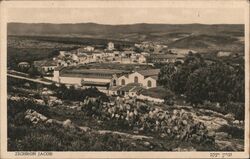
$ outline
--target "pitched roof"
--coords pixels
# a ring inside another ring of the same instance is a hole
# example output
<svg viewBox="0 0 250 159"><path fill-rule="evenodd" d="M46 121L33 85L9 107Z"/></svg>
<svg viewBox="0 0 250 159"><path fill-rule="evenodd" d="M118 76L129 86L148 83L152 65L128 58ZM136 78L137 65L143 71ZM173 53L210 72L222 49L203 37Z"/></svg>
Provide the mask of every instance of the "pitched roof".
<svg viewBox="0 0 250 159"><path fill-rule="evenodd" d="M158 75L160 71L160 69L149 69L145 70L142 70L136 71L145 77L158 76Z"/></svg>
<svg viewBox="0 0 250 159"><path fill-rule="evenodd" d="M22 62L18 63L18 65L29 65L29 63L27 62Z"/></svg>
<svg viewBox="0 0 250 159"><path fill-rule="evenodd" d="M158 76L150 76L150 78L157 80L158 80Z"/></svg>
<svg viewBox="0 0 250 159"><path fill-rule="evenodd" d="M152 54L147 58L156 59L169 59L184 58L185 56L186 55L178 54Z"/></svg>
<svg viewBox="0 0 250 159"><path fill-rule="evenodd" d="M82 81L81 83L84 85L99 86L107 86L110 84L107 82L101 82L87 81Z"/></svg>
<svg viewBox="0 0 250 159"><path fill-rule="evenodd" d="M112 77L112 75L107 75L103 76L103 75L92 74L88 74L74 73L66 72L68 73L63 72L65 73L60 73L60 76L63 77L70 77L85 78L89 78L104 79L111 79Z"/></svg>
<svg viewBox="0 0 250 159"><path fill-rule="evenodd" d="M133 89L135 86L128 86L126 85L122 87L118 90L120 91L124 91L127 92Z"/></svg>
<svg viewBox="0 0 250 159"><path fill-rule="evenodd" d="M114 74L122 74L123 72L123 70L107 69L83 69L75 67L71 68L66 68L61 70L60 75L60 76L71 77L89 78L95 78L106 79L110 79L112 78Z"/></svg>
<svg viewBox="0 0 250 159"><path fill-rule="evenodd" d="M55 71L59 71L63 69L65 67L63 66L59 66L54 69Z"/></svg>
<svg viewBox="0 0 250 159"><path fill-rule="evenodd" d="M111 87L110 91L111 90L112 91L116 91L120 89L122 87L124 86L122 86L118 85L120 86L115 86Z"/></svg>

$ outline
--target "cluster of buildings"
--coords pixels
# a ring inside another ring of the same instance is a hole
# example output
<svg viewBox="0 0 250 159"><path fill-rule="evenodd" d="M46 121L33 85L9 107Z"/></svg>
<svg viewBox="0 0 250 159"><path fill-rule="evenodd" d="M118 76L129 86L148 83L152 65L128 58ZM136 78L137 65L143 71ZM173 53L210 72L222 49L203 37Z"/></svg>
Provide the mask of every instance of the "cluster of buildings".
<svg viewBox="0 0 250 159"><path fill-rule="evenodd" d="M98 49L96 49L92 46L88 46L74 50L66 51L59 51L59 55L58 56L51 59L42 60L38 61L34 61L33 65L36 69L44 75L52 75L52 73L56 67L64 67L75 66L84 64L95 63L110 63L131 64L146 64L147 57L150 54L146 53L137 53L133 51L130 50L120 51L115 50L114 43L110 42L109 42L106 49L102 50ZM26 67L23 62L19 64L19 67Z"/></svg>
<svg viewBox="0 0 250 159"><path fill-rule="evenodd" d="M166 63L179 61L183 62L185 55L177 52L174 50L170 50L166 53L162 53L162 51L167 49L167 46L161 44L145 42L139 44L135 44L134 48L139 48L148 52L136 52L132 49L125 49L122 51L116 51L114 43L110 42L107 45L106 49L97 49L92 46L88 46L68 51L60 51L58 56L48 60L34 61L34 67L44 75L44 77L58 83L62 83L68 85L73 85L77 87L87 88L90 87L95 87L104 92L110 95L135 96L142 90L157 87L157 80L160 69L149 69L145 70L137 69L130 70L114 68L105 69L105 68L97 69L82 67L83 66L88 66L92 63L97 63L101 64L106 63L108 64L113 63L124 64L128 64L149 65L155 63ZM27 63L20 63L20 67L26 67ZM153 52L147 51L147 49L153 49Z"/></svg>
<svg viewBox="0 0 250 159"><path fill-rule="evenodd" d="M155 42L143 42L139 44L135 44L134 46L139 49L146 52L161 53L165 52L168 48L168 46L166 45Z"/></svg>
<svg viewBox="0 0 250 159"><path fill-rule="evenodd" d="M78 67L59 67L54 70L54 75L51 79L56 82L61 83L68 85L73 85L79 87L86 88L91 87L95 87L101 91L111 95L136 96L140 90L152 88L157 87L157 83L158 75L160 70L158 69L143 70L133 71L113 69L89 69Z"/></svg>
<svg viewBox="0 0 250 159"><path fill-rule="evenodd" d="M185 55L177 54L153 54L151 55L147 58L147 61L150 63L174 63L178 61L182 63L184 62Z"/></svg>
<svg viewBox="0 0 250 159"><path fill-rule="evenodd" d="M114 43L110 42L109 42L106 49L103 50L97 49L91 46L87 46L83 48L79 48L75 50L67 51L60 51L60 55L54 60L59 60L59 65L68 66L70 66L80 64L86 64L96 62L101 62L128 63L146 63L146 59L145 54L137 53L133 51L127 50L123 51L119 51L115 50Z"/></svg>
<svg viewBox="0 0 250 159"><path fill-rule="evenodd" d="M68 51L60 51L58 56L52 59L48 59L39 61L34 61L33 66L40 72L44 75L52 75L53 70L57 67L63 67L76 66L80 64L99 63L109 63L132 64L144 64L165 63L174 62L178 61L183 62L184 58L189 51L190 50L178 49L171 49L166 50L168 47L165 45L156 43L148 42L143 42L140 44L135 44L134 48L138 48L142 49L142 52L136 52L133 48L125 49L122 51L117 51L113 42L108 42L106 49L97 49L92 46L88 46ZM28 63L21 62L23 63L19 63L18 67L31 67ZM153 48L154 51L152 52L149 51Z"/></svg>

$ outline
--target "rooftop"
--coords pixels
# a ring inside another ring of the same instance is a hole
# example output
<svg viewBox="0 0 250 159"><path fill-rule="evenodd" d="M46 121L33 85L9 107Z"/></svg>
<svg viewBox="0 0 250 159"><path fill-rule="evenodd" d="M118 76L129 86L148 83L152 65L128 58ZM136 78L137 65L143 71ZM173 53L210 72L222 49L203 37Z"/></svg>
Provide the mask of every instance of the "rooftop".
<svg viewBox="0 0 250 159"><path fill-rule="evenodd" d="M59 71L63 69L65 67L63 66L59 66L54 69L55 71Z"/></svg>
<svg viewBox="0 0 250 159"><path fill-rule="evenodd" d="M142 70L136 71L145 77L149 77L149 76L153 78L154 76L154 79L156 75L158 78L158 75L160 71L160 69L149 69L145 70Z"/></svg>
<svg viewBox="0 0 250 159"><path fill-rule="evenodd" d="M20 62L19 65L29 65L29 63L27 62Z"/></svg>
<svg viewBox="0 0 250 159"><path fill-rule="evenodd" d="M186 56L182 54L152 54L148 57L151 58L155 58L153 59L157 58L172 59L180 58L184 58Z"/></svg>
<svg viewBox="0 0 250 159"><path fill-rule="evenodd" d="M158 80L158 75L156 76L149 76L152 78L156 80Z"/></svg>
<svg viewBox="0 0 250 159"><path fill-rule="evenodd" d="M110 90L112 91L116 91L120 89L120 88L124 86L119 86L121 85L117 86L113 86Z"/></svg>
<svg viewBox="0 0 250 159"><path fill-rule="evenodd" d="M141 86L131 85L126 85L122 87L118 90L120 91L131 92L136 92L142 89Z"/></svg>
<svg viewBox="0 0 250 159"><path fill-rule="evenodd" d="M82 66L82 68L86 67L84 68L99 69L111 69L109 70L115 69L124 70L122 71L128 72L134 70L138 70L153 69L154 67L150 65L144 64L128 64L112 63L91 63L93 64L89 64Z"/></svg>
<svg viewBox="0 0 250 159"><path fill-rule="evenodd" d="M65 68L60 71L60 76L70 77L74 77L91 78L97 78L106 79L110 79L116 74L121 74L125 72L123 70L109 69L86 69L74 67L68 67L70 68Z"/></svg>
<svg viewBox="0 0 250 159"><path fill-rule="evenodd" d="M82 81L82 84L86 86L90 85L93 86L107 86L110 84L107 82L100 82L86 81Z"/></svg>
<svg viewBox="0 0 250 159"><path fill-rule="evenodd" d="M98 73L105 74L111 74L111 75L115 74L119 74L124 72L126 72L122 70L110 69L84 69L75 67L73 68L66 68L62 70L62 73L79 73L94 74Z"/></svg>

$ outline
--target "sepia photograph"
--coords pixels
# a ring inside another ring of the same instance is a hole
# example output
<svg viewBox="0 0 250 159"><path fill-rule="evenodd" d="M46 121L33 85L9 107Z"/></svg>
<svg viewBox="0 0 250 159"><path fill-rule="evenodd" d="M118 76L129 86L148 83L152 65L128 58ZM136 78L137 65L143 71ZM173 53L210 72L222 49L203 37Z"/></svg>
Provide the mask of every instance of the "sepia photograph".
<svg viewBox="0 0 250 159"><path fill-rule="evenodd" d="M219 152L217 153L207 153L202 157L222 158L234 158L234 152L249 155L249 49L249 1L211 1L207 2L201 0L196 2L150 1L99 1L91 2L87 1L41 2L27 2L23 3L13 1L1 3L1 22L1 43L1 129L1 142L6 143L4 150L16 157L38 157L39 153L45 157L53 157L53 152L78 153L93 152L97 153L116 152L122 152L123 159L130 152L179 153L192 152L189 157L198 152Z"/></svg>

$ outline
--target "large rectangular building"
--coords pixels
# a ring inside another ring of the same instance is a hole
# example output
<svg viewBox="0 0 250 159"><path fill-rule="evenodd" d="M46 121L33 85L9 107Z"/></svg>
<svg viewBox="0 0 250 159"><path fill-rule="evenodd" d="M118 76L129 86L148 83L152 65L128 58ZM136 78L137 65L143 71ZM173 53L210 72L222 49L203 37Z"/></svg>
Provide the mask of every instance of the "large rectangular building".
<svg viewBox="0 0 250 159"><path fill-rule="evenodd" d="M109 87L116 86L117 84L117 77L122 74L128 73L127 71L111 69L88 69L73 67L65 67L67 68L55 69L54 74L53 80L60 83L76 85L83 86L89 86L93 85L94 86L96 85Z"/></svg>
<svg viewBox="0 0 250 159"><path fill-rule="evenodd" d="M55 69L54 74L53 81L60 83L71 85L75 85L86 88L91 87L96 87L101 91L105 90L108 94L119 95L124 95L135 96L138 91L142 89L147 89L157 87L157 82L158 76L160 69L153 69L133 71L129 71L114 69L89 69L78 67L67 67L65 68L61 68Z"/></svg>

